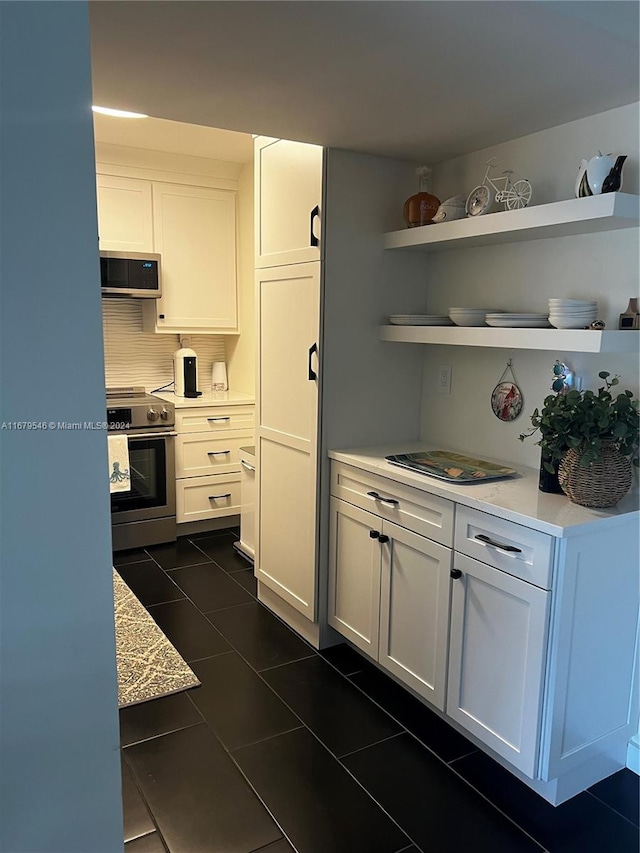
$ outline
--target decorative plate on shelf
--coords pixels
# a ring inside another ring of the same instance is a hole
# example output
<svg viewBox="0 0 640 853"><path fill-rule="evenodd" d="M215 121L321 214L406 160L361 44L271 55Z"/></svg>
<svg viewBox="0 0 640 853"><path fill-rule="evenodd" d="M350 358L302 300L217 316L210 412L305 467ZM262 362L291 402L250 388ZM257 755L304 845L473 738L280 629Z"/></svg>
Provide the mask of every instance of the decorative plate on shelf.
<svg viewBox="0 0 640 853"><path fill-rule="evenodd" d="M464 455L448 451L435 450L415 453L390 455L384 458L391 463L430 476L456 483L474 483L487 480L507 477L517 474L516 470L511 468Z"/></svg>
<svg viewBox="0 0 640 853"><path fill-rule="evenodd" d="M389 320L390 324L399 325L413 325L449 326L454 325L449 316L438 315L390 315Z"/></svg>

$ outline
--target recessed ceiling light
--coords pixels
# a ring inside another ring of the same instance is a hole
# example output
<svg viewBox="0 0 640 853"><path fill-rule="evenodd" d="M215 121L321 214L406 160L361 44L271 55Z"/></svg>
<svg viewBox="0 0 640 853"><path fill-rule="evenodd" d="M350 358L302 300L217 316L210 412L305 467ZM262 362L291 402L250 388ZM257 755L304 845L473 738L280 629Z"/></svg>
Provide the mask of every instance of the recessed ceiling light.
<svg viewBox="0 0 640 853"><path fill-rule="evenodd" d="M102 114L116 117L127 118L144 118L148 117L146 114L103 107L95 105L91 107L93 111Z"/></svg>

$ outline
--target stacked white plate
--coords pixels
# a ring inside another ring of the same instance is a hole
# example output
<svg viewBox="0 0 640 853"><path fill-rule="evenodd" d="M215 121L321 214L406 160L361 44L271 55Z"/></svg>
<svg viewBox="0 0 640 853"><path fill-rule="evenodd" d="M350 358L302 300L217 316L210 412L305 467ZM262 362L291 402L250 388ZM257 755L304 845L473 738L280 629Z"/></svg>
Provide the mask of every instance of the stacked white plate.
<svg viewBox="0 0 640 853"><path fill-rule="evenodd" d="M598 301L569 299L549 299L549 320L554 327L566 329L578 329L587 327L598 318Z"/></svg>
<svg viewBox="0 0 640 853"><path fill-rule="evenodd" d="M486 321L487 325L495 327L522 328L542 328L551 326L547 314L533 313L504 313L490 313L486 315Z"/></svg>
<svg viewBox="0 0 640 853"><path fill-rule="evenodd" d="M440 326L449 326L454 325L448 316L438 315L389 315L389 323L396 325L417 325Z"/></svg>
<svg viewBox="0 0 640 853"><path fill-rule="evenodd" d="M495 309L483 308L449 307L449 317L457 326L486 326L485 319L487 313L492 313Z"/></svg>

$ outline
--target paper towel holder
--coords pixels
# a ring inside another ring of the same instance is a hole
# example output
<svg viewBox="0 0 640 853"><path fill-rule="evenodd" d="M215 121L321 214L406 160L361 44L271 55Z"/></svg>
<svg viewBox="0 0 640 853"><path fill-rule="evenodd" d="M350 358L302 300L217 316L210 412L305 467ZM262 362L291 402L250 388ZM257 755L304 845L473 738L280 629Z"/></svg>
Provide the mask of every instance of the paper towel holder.
<svg viewBox="0 0 640 853"><path fill-rule="evenodd" d="M213 362L212 367L212 372L211 385L212 391L228 391L228 384L226 362L222 361L217 362Z"/></svg>

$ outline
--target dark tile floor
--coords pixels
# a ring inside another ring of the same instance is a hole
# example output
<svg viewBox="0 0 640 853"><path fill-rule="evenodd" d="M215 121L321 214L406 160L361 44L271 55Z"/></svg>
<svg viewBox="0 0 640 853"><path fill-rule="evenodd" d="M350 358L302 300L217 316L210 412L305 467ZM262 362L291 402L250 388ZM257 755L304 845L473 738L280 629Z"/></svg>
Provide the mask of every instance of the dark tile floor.
<svg viewBox="0 0 640 853"><path fill-rule="evenodd" d="M197 674L202 686L121 711L125 853L366 853L600 853L638 853L639 778L625 769L555 809L536 795L345 644L318 653L255 600L256 586L251 567L233 549L237 531L222 531L114 557L116 568Z"/></svg>

